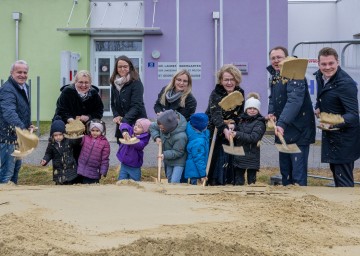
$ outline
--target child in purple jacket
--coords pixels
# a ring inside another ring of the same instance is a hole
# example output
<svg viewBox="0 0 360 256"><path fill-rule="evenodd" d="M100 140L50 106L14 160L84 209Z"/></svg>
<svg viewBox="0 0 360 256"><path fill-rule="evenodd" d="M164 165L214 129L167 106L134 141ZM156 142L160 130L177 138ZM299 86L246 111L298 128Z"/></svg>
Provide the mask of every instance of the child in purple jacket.
<svg viewBox="0 0 360 256"><path fill-rule="evenodd" d="M81 175L82 180L82 184L86 184L99 183L101 176L105 177L108 171L109 165L110 145L105 135L106 131L105 124L102 120L94 119L88 123L88 134L82 138L81 146L82 146L80 154L78 161L78 167L77 171L79 175Z"/></svg>
<svg viewBox="0 0 360 256"><path fill-rule="evenodd" d="M150 134L148 132L151 121L145 118L140 118L142 119L138 119L133 127L125 123L121 123L119 128L124 138L137 137L140 141L135 144L120 144L119 149L117 153L118 158L121 163L121 168L119 173L118 180L129 179L136 181L141 181L141 167L143 163L143 157L144 153L143 151L145 147L148 143L150 138Z"/></svg>

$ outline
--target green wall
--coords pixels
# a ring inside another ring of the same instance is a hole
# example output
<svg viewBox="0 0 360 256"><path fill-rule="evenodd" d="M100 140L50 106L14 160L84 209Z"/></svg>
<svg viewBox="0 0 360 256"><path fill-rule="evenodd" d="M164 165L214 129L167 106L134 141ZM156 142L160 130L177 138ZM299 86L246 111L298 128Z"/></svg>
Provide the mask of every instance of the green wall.
<svg viewBox="0 0 360 256"><path fill-rule="evenodd" d="M19 58L27 61L30 67L29 73L29 77L32 81L32 119L36 120L36 105L37 99L36 84L37 76L40 76L40 120L51 120L55 111L56 100L60 94L60 57L61 51L67 50L81 54L78 69L89 69L90 57L90 43L89 36L70 36L65 32L57 31L57 28L63 28L67 26L67 22L73 5L74 0L0 0L0 78L4 80L8 78L11 64L15 61L15 22L12 18L12 12L22 12L22 18L19 24ZM79 0L77 5L75 5L72 17L68 27L84 27L89 13L89 0Z"/></svg>

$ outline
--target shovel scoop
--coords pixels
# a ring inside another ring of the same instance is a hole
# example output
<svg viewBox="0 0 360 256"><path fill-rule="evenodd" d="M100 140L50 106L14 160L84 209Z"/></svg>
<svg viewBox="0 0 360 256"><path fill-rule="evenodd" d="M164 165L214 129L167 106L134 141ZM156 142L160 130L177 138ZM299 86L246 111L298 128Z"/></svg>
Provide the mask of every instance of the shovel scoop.
<svg viewBox="0 0 360 256"><path fill-rule="evenodd" d="M276 134L281 142L281 144L274 143L278 151L284 153L301 153L301 151L297 145L295 144L287 144L285 140L281 134L279 133ZM276 128L276 126L273 119L269 119L268 126L270 128Z"/></svg>
<svg viewBox="0 0 360 256"><path fill-rule="evenodd" d="M230 136L229 143L231 145L227 145L223 144L223 149L225 153L233 155L245 156L245 154L244 150L242 146L239 146L235 147L233 142L233 138L234 137Z"/></svg>

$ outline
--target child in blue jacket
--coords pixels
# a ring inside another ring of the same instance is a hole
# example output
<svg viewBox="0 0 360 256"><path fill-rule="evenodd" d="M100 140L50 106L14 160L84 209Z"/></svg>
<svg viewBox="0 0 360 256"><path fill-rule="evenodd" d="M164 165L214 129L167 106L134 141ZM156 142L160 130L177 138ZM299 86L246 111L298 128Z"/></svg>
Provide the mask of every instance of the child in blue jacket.
<svg viewBox="0 0 360 256"><path fill-rule="evenodd" d="M148 143L150 138L149 129L150 124L151 126L151 121L145 118L138 119L133 127L126 123L121 123L119 128L124 138L137 137L140 141L135 144L120 144L119 149L117 153L117 157L121 163L121 166L118 178L118 180L131 179L135 181L141 181L141 167L143 163L143 158L144 154L143 150Z"/></svg>
<svg viewBox="0 0 360 256"><path fill-rule="evenodd" d="M206 178L206 168L209 152L209 141L210 133L207 128L208 124L208 116L204 113L196 113L190 116L190 120L187 125L186 132L188 138L187 151L187 158L185 168L185 178L190 178L190 183L196 186L199 178L203 183L203 179Z"/></svg>

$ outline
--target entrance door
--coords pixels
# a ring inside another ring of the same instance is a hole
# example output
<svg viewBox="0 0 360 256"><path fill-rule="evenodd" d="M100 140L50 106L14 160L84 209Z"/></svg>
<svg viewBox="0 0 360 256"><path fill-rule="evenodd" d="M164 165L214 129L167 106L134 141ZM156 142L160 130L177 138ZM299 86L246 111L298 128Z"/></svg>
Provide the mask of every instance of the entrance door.
<svg viewBox="0 0 360 256"><path fill-rule="evenodd" d="M92 70L93 78L93 84L99 88L99 93L103 102L104 106L104 116L112 116L111 105L111 85L109 81L111 76L114 69L116 58L122 55L126 55L129 59L130 58L135 68L138 72L142 80L142 69L143 71L142 63L142 44L141 40L125 40L97 41L95 40L94 70ZM118 47L125 43L127 47ZM137 47L131 47L131 45L137 45ZM140 42L141 47L138 47ZM126 48L126 50L121 48ZM119 51L116 49L119 48Z"/></svg>

